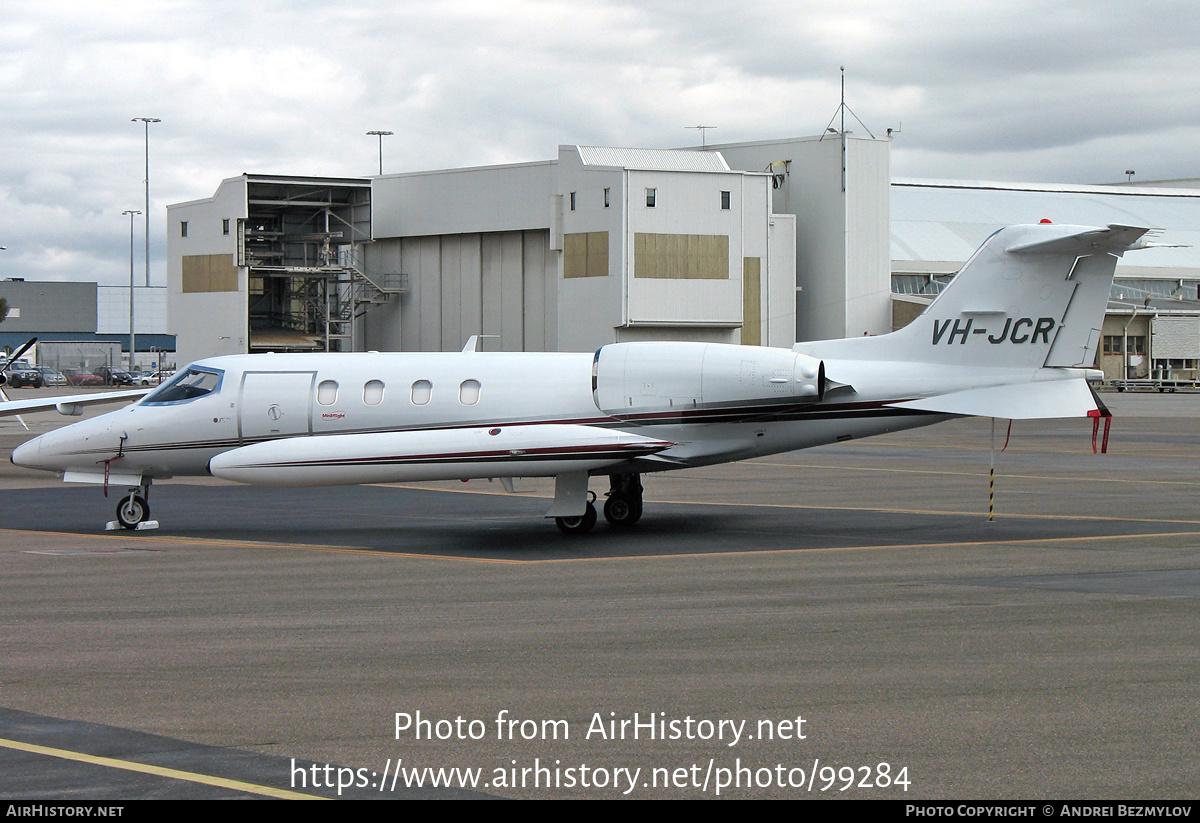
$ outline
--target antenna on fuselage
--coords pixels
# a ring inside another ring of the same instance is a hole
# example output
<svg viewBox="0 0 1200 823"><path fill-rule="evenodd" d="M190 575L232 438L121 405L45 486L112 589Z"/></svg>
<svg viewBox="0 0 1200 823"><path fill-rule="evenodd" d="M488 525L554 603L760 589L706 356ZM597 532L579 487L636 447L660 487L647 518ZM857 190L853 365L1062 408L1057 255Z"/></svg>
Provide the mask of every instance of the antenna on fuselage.
<svg viewBox="0 0 1200 823"><path fill-rule="evenodd" d="M492 338L499 339L501 335L491 334L479 334L475 335L471 335L467 340L462 350L463 353L475 352L479 351L478 346L479 340L483 338Z"/></svg>

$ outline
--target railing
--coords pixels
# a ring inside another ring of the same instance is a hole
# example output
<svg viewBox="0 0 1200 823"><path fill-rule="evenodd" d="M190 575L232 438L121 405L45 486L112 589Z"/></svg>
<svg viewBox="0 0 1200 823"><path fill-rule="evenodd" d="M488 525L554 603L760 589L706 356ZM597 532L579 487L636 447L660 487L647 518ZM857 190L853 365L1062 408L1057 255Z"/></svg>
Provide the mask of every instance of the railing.
<svg viewBox="0 0 1200 823"><path fill-rule="evenodd" d="M403 293L407 291L407 274L401 273L380 273L370 271L365 263L353 248L339 252L339 262L341 266L364 280L382 294L390 294Z"/></svg>

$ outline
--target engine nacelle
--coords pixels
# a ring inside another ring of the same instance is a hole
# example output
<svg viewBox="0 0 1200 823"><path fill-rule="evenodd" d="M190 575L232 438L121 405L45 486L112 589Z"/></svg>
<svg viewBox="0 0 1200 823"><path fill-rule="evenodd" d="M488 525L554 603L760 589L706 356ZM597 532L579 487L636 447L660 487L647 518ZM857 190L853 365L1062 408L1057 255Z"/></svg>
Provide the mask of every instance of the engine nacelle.
<svg viewBox="0 0 1200 823"><path fill-rule="evenodd" d="M650 342L611 344L598 349L593 366L593 393L598 409L617 418L646 415L690 417L699 415L705 417L782 413L789 407L821 401L825 391L824 365L819 359L789 350L713 343Z"/></svg>

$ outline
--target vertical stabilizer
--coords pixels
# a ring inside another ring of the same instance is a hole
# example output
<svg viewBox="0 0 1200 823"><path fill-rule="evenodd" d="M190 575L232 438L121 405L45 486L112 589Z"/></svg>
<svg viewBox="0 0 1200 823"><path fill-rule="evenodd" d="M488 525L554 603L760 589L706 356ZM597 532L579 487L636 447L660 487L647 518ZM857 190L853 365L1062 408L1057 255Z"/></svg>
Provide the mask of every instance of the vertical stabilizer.
<svg viewBox="0 0 1200 823"><path fill-rule="evenodd" d="M987 239L945 289L918 318L902 330L880 337L797 345L796 350L824 358L863 358L982 367L1056 367L1091 366L1094 361L1104 312L1118 258L1124 251L1139 247L1148 229L1116 225L1104 228L1041 224L1005 227Z"/></svg>

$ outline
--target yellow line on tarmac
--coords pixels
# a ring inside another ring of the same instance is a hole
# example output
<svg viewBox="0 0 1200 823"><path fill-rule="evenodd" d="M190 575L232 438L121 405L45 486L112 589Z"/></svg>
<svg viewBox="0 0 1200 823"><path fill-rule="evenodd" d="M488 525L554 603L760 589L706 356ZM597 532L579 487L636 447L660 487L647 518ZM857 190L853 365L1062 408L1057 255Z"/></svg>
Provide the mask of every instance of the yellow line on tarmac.
<svg viewBox="0 0 1200 823"><path fill-rule="evenodd" d="M502 564L518 564L526 561L497 558L467 558L458 556L403 552L333 545L251 541L239 541L223 539L165 535L157 537L126 538L126 540L150 540L161 543L214 547L261 549L275 549L287 551L304 551L349 554L394 558L401 557L428 560L466 560ZM0 534L31 534L58 537L97 539L120 539L130 533L100 534L90 534L33 530L0 529ZM133 543L133 551L157 551L149 548L138 548Z"/></svg>
<svg viewBox="0 0 1200 823"><path fill-rule="evenodd" d="M1015 540L801 548L789 549L746 549L724 552L697 552L573 558L518 559L391 551L356 547L315 544L245 541L179 536L146 537L141 539L171 543L204 546L224 546L236 548L265 548L296 551L349 554L380 557L516 565L573 562L727 556L878 549L908 549L992 545L1011 545L1200 535L1200 532L1182 531L1161 533L1108 534L1078 537L1034 538ZM673 504L721 507L845 511L946 516L984 516L980 511L961 511L769 503L757 503L680 500L659 498L650 502ZM1000 517L1006 519L1018 518L1193 525L1200 524L1200 520L1115 517L1108 516L1004 513ZM25 533L80 538L119 538L128 533L89 534L0 529L0 533ZM464 489L445 489L409 484L370 484L465 494L499 495L507 492Z"/></svg>
<svg viewBox="0 0 1200 823"><path fill-rule="evenodd" d="M792 463L780 463L764 461L754 461L752 465L785 468L834 469L841 471L857 471L959 476L980 477L986 476L983 472L920 470L874 467L847 466L831 464ZM1031 479L1073 483L1121 483L1200 486L1200 481L1156 480L1133 478L1089 477L1083 480L1079 477L1070 478L1049 476L997 473L997 478Z"/></svg>
<svg viewBox="0 0 1200 823"><path fill-rule="evenodd" d="M972 510L936 510L909 508L864 507L757 502L705 501L657 496L647 496L645 502L669 504L725 507L766 508L893 513L898 514L919 514L949 516L982 516L987 512ZM1005 512L1001 516L1013 518L1081 520L1144 523L1200 524L1200 520L1188 519L1120 517L1093 515L1070 515L1035 513ZM534 492L518 492L514 495L501 491L470 489L444 489L426 485L397 483L393 484L371 484L382 487L401 488L451 493L550 499L553 495L544 495Z"/></svg>
<svg viewBox="0 0 1200 823"><path fill-rule="evenodd" d="M983 541L884 545L834 546L808 548L776 549L754 549L734 551L704 552L665 554L640 554L636 555L578 558L555 558L521 561L522 563L535 564L620 561L637 560L666 560L680 558L735 557L750 555L785 554L871 550L947 548L986 546L1008 546L1138 538L1193 537L1200 535L1200 531L1190 532L1172 532L1153 534L1104 535L1052 538L1034 538L1015 540Z"/></svg>
<svg viewBox="0 0 1200 823"><path fill-rule="evenodd" d="M687 505L798 509L840 511L873 512L901 514L919 514L953 516L984 516L987 512L976 510L959 511L955 510L935 510L896 508L770 503L751 503L724 501L701 501L655 498L649 502ZM1200 524L1200 520L1190 519L1146 518L1120 517L1093 515L1071 515L1007 512L996 515L1008 518L1051 519L1147 523Z"/></svg>
<svg viewBox="0 0 1200 823"><path fill-rule="evenodd" d="M67 750L0 738L0 746L13 749L101 766L208 785L281 799L323 800L327 798L224 778L130 761L98 756Z"/></svg>

